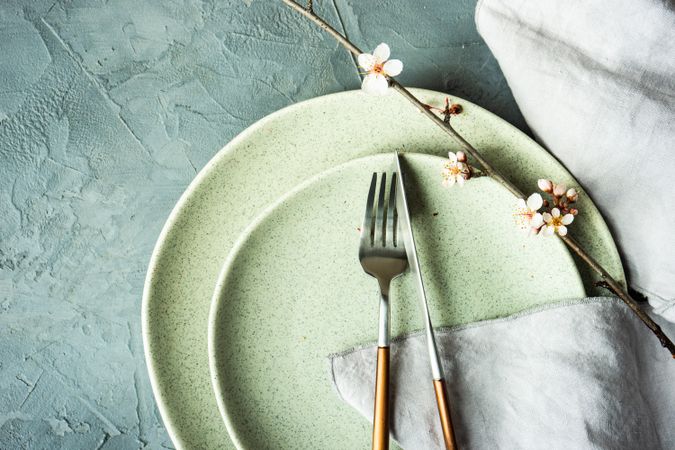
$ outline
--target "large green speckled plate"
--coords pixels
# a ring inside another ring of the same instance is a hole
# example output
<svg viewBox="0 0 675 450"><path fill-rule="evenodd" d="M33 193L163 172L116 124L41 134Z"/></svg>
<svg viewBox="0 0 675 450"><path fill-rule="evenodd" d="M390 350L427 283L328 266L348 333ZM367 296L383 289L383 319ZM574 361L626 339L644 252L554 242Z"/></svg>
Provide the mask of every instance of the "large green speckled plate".
<svg viewBox="0 0 675 450"><path fill-rule="evenodd" d="M332 391L326 356L377 339L379 292L376 281L364 273L358 261L359 228L372 173L392 170L393 153L357 159L319 175L266 211L244 232L225 263L214 294L209 324L209 353L215 393L223 418L237 447L246 449L317 448L367 448L371 438L371 425ZM434 156L409 153L405 155L414 229L432 317L436 326L449 326L502 317L538 305L585 296L583 284L569 251L561 240L527 236L514 223L512 216L516 200L505 188L487 177L471 180L465 187L443 188L440 175L445 160ZM423 327L415 283L411 275L396 278L392 286L392 335L408 334Z"/></svg>
<svg viewBox="0 0 675 450"><path fill-rule="evenodd" d="M305 180L335 166L356 158L397 149L442 156L457 149L446 135L399 96L371 97L356 90L318 98L288 107L261 120L243 132L216 155L198 175L173 210L157 242L147 274L142 311L144 346L151 381L159 409L174 444L180 448L200 449L233 448L218 410L210 379L207 344L207 324L211 299L219 272L234 243L247 226L270 204ZM537 178L547 176L574 186L574 180L556 160L522 132L490 113L466 101L452 97L465 108L462 114L453 118L454 126L497 167L525 191L535 191ZM581 212L570 231L616 278L623 279L621 263L605 222L584 192L579 203ZM413 90L426 103L441 106L447 94L421 90ZM593 275L577 263L589 293L593 293Z"/></svg>

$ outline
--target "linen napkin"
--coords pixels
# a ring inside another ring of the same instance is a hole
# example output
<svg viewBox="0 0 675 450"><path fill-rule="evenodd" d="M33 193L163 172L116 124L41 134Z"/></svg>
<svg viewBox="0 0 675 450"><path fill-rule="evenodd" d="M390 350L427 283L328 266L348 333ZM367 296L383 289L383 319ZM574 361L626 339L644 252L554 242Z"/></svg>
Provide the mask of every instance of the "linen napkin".
<svg viewBox="0 0 675 450"><path fill-rule="evenodd" d="M675 2L667 0L536 0L481 0L477 6L476 21L479 32L496 57L525 119L535 135L573 174L590 194L608 221L624 257L631 287L647 296L656 312L675 322L675 240L673 236L675 185L672 180L675 173Z"/></svg>
<svg viewBox="0 0 675 450"><path fill-rule="evenodd" d="M463 449L542 449L675 449L675 363L658 341L619 299L599 297L561 303L502 319L487 321L437 332L437 340L447 382L453 420L459 447ZM443 445L424 336L418 333L393 342L391 348L391 429L393 438L406 449L441 449ZM334 387L342 399L371 421L373 410L376 346L372 345L329 357L330 374Z"/></svg>

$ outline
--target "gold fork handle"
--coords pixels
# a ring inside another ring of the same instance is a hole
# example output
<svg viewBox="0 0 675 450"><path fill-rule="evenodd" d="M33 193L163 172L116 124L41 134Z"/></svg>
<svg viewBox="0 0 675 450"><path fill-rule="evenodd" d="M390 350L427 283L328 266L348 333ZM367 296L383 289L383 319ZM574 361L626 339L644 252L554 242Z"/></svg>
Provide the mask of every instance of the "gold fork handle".
<svg viewBox="0 0 675 450"><path fill-rule="evenodd" d="M389 347L378 347L377 356L377 365L373 425L372 450L389 450L389 351Z"/></svg>
<svg viewBox="0 0 675 450"><path fill-rule="evenodd" d="M438 409L446 448L448 450L458 450L458 447L456 443L450 412L449 403L444 379L440 379L438 380L434 380L434 388L436 396Z"/></svg>

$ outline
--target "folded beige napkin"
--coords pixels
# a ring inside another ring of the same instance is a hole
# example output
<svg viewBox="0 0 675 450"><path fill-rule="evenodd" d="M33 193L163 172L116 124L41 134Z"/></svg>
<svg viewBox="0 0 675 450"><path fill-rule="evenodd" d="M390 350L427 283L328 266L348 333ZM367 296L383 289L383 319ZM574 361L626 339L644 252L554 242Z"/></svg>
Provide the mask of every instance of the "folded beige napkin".
<svg viewBox="0 0 675 450"><path fill-rule="evenodd" d="M675 449L675 362L657 340L619 299L602 297L566 302L503 319L488 321L437 332L437 338L447 381L458 445L462 449ZM392 435L405 449L443 449L424 335L417 334L394 342L391 347ZM365 416L365 420L372 420L376 355L376 349L373 345L329 357L331 382L342 399ZM667 323L666 331L673 335L675 325Z"/></svg>

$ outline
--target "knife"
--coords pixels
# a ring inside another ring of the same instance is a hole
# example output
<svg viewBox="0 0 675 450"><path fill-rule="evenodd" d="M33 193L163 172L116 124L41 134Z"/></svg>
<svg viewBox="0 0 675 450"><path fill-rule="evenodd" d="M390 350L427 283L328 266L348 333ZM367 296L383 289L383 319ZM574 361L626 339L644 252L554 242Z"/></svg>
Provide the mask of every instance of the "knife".
<svg viewBox="0 0 675 450"><path fill-rule="evenodd" d="M398 173L397 182L398 193L396 197L396 206L398 217L399 230L404 244L410 270L414 276L423 311L426 339L439 415L445 443L446 449L451 450L458 450L456 443L450 413L449 405L443 369L439 358L424 285L417 254L405 187L405 175L403 170L399 153L395 152L396 169Z"/></svg>

